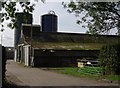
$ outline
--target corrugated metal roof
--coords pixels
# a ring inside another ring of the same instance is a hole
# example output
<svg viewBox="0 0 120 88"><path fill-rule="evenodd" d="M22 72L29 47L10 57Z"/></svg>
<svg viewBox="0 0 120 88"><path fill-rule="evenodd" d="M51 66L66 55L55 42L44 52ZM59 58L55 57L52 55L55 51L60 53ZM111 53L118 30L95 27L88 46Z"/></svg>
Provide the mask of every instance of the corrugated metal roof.
<svg viewBox="0 0 120 88"><path fill-rule="evenodd" d="M98 50L104 45L102 44L88 43L84 44L85 43L65 43L67 42L62 43L58 43L46 42L42 43L44 42L32 42L31 45L32 43L32 47L36 48L39 49L37 48L42 49L50 49L63 50Z"/></svg>
<svg viewBox="0 0 120 88"><path fill-rule="evenodd" d="M32 45L34 48L47 49L58 49L73 50L84 50L82 49L86 50L89 49L91 50L100 49L103 45L108 44L110 44L117 43L120 38L120 37L116 36L111 35L113 36L97 35L93 35L83 34L67 33L52 33L44 32L40 32L38 35L30 37L25 36L25 41Z"/></svg>
<svg viewBox="0 0 120 88"><path fill-rule="evenodd" d="M68 33L51 33L45 32L41 32L37 34L35 35L37 36L32 36L32 38L34 41L43 42L65 42L80 43L114 43L118 42L118 41L120 38L120 37L116 36L111 35L113 36L107 35L109 36L101 35L97 35L83 34Z"/></svg>

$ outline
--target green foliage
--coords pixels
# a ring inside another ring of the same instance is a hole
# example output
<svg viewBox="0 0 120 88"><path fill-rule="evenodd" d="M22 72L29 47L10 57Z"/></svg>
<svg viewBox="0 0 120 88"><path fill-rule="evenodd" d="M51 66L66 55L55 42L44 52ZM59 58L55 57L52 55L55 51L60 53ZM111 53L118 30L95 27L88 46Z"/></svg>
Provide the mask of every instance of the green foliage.
<svg viewBox="0 0 120 88"><path fill-rule="evenodd" d="M2 23L6 20L10 20L10 22L7 26L11 28L12 29L17 28L16 15L15 14L20 10L18 9L17 8L17 3L19 3L19 4L21 7L22 11L20 12L27 13L32 13L34 9L35 5L34 3L23 1L25 2L19 2L21 0L16 0L16 2L11 2L11 0L7 0L6 2L0 2L1 7L2 5L2 9L0 7L0 10L5 10L5 11L6 12L2 13L1 20L0 20ZM46 1L44 0L34 0L35 2L38 1L36 2L40 1L44 3ZM4 27L3 23L2 25L1 23L2 27ZM24 21L26 21L25 18Z"/></svg>
<svg viewBox="0 0 120 88"><path fill-rule="evenodd" d="M105 78L109 80L116 81L118 81L116 80L120 81L120 75L105 75Z"/></svg>
<svg viewBox="0 0 120 88"><path fill-rule="evenodd" d="M109 45L105 46L101 49L99 57L100 63L100 65L102 68L103 75L113 75L111 74L115 75L113 74L118 75L120 75L120 66L119 68L120 64L120 44L115 44L117 45Z"/></svg>
<svg viewBox="0 0 120 88"><path fill-rule="evenodd" d="M74 76L79 77L88 77L95 78L99 76L100 76L101 72L101 68L99 67L88 67L86 66L82 68L72 68L74 67L61 68L51 69L53 68L50 69L49 67L49 70L53 70L59 72L60 73L64 73L65 74Z"/></svg>
<svg viewBox="0 0 120 88"><path fill-rule="evenodd" d="M1 2L2 4L2 10L6 10L2 13L1 20L2 24L5 20L10 20L10 22L7 26L13 29L18 27L17 26L16 23L17 25L16 19L16 15L15 15L19 10L19 8L18 10L16 6L17 4L18 3L19 3L21 7L22 11L22 12L27 13L32 13L34 9L35 4L31 4L30 2L10 2L9 0L6 2Z"/></svg>
<svg viewBox="0 0 120 88"><path fill-rule="evenodd" d="M47 70L53 71L58 73L67 74L65 75L70 75L74 76L82 78L81 77L96 79L100 80L101 79L106 79L110 81L119 81L120 79L120 75L101 75L102 69L101 67L92 67L86 66L82 68L74 68L76 67L72 68L74 67L59 68L48 68Z"/></svg>
<svg viewBox="0 0 120 88"><path fill-rule="evenodd" d="M108 31L114 28L118 28L116 29L120 30L120 25L119 27L120 19L120 13L119 15L120 7L119 9L120 5L120 2L81 2L81 0L71 0L71 2L67 4L63 2L62 5L63 3L64 8L67 8L67 10L69 13L73 13L78 17L80 18L77 21L78 24L85 23L88 25L86 27L90 28L88 29L90 30L86 32L88 33L96 34L99 33L103 33L103 32L105 33L110 32Z"/></svg>

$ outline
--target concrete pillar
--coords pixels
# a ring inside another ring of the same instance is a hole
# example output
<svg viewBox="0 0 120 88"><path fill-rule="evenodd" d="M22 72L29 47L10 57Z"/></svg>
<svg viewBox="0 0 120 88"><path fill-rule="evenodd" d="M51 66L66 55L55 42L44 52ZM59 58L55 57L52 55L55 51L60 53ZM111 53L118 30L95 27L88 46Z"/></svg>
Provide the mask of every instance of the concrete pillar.
<svg viewBox="0 0 120 88"><path fill-rule="evenodd" d="M17 49L15 49L14 52L14 61L17 62Z"/></svg>

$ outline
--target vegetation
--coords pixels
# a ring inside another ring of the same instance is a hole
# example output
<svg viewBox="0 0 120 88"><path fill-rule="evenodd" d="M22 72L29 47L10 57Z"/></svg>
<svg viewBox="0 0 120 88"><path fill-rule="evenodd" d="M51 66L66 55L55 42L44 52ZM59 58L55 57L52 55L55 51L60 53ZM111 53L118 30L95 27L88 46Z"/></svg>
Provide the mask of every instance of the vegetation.
<svg viewBox="0 0 120 88"><path fill-rule="evenodd" d="M118 45L109 45L105 46L101 49L99 58L100 62L100 65L102 68L103 75L120 75L120 66L119 68L120 64L120 44L116 44Z"/></svg>
<svg viewBox="0 0 120 88"><path fill-rule="evenodd" d="M8 25L6 25L12 29L17 28L16 13L18 12L22 12L28 14L28 13L32 13L34 9L35 5L35 3L28 2L28 0L24 2L19 1L21 0L16 0L16 2L14 1L15 2L11 2L11 0L8 0L5 2L0 1L0 12L1 10L2 14L0 17L1 18L0 21L2 23L1 26L2 24L2 29L0 30L3 30L5 24L4 23L5 20L10 20ZM18 5L21 7L17 8L17 6ZM39 0L43 2L45 1L43 0ZM38 0L34 0L36 1Z"/></svg>
<svg viewBox="0 0 120 88"><path fill-rule="evenodd" d="M104 75L106 76L101 75L102 71L102 68L98 67L90 67L86 66L82 68L75 68L71 67L65 68L48 68L48 70L53 71L55 72L64 74L73 76L77 77L90 78L97 80L100 80L105 79L109 81L116 81L120 80L119 78L120 76L116 75Z"/></svg>
<svg viewBox="0 0 120 88"><path fill-rule="evenodd" d="M12 29L16 28L17 27L16 14L20 9L19 10L16 6L17 4L17 2L14 2L6 1L8 2L0 2L2 3L2 7L3 13L2 14L1 21L2 23L6 20L10 20L10 22L7 26L11 28ZM31 6L30 2L18 2L18 3L19 3L22 9L21 13L22 12L27 13L32 13L34 9L34 6L36 5L32 4ZM4 28L4 24L2 24L2 28L3 26Z"/></svg>
<svg viewBox="0 0 120 88"><path fill-rule="evenodd" d="M118 29L118 33L120 29L120 13L119 15L120 7L119 9L120 5L120 2L82 2L79 0L73 1L75 0L71 0L70 3L66 4L67 3L62 3L65 8L67 8L67 10L69 13L73 13L78 17L80 18L77 21L78 24L86 22L85 23L87 24L86 27L90 28L88 29L90 30L86 32L88 33L97 34L97 33L110 32L108 31L114 28ZM2 3L2 9L6 10L5 11L2 15L1 22L5 21L6 20L10 20L10 23L7 25L12 29L16 27L16 15L15 17L16 12L20 11L20 9L19 9L15 6L19 3L22 10L21 12L28 13L32 13L34 9L35 4L28 2L18 2L20 0L16 0L17 2L10 2L10 0L7 0L7 2L0 2L1 5ZM36 1L40 1L44 2L46 0L34 0ZM84 24L83 27L85 27L85 26ZM2 26L3 28L3 23Z"/></svg>
<svg viewBox="0 0 120 88"><path fill-rule="evenodd" d="M87 32L87 33L96 34L100 33L109 32L110 30L115 28L118 29L118 34L120 34L120 7L120 2L80 2L80 0L76 0L75 2L72 0L71 1L69 4L63 3L63 6L68 9L66 10L70 13L74 13L77 17L80 17L78 20L77 21L78 24L86 22L85 23L87 24L86 27L90 28L89 29ZM101 68L97 67L93 67L77 68L65 68L59 69L59 73L60 72L67 74L76 76L95 77L95 78L100 76L102 71L103 76L104 75L108 75L107 77L111 76L112 74L112 78L109 79L116 80L117 76L115 76L116 75L120 75L120 67L119 69L120 63L120 44L116 45L111 45L103 47L101 50L99 58L100 58L100 62ZM16 8L17 3L19 3L22 9L22 12L27 13L32 13L34 9L35 4L31 4L30 2L10 2L9 0L6 2L0 2L1 5L2 3L2 7L5 11L2 15L1 22L3 22L6 20L10 20L10 22L8 25L9 27L13 29L17 27L16 19L16 15L15 14L20 10ZM2 26L3 27L4 27L3 23ZM81 18L81 16L82 16L84 17ZM86 26L85 25L83 26L84 27ZM41 0L43 1L45 0ZM83 14L84 12L85 14ZM83 15L81 15L82 13ZM2 29L1 31L3 31ZM115 77L114 79L114 75Z"/></svg>
<svg viewBox="0 0 120 88"><path fill-rule="evenodd" d="M92 78L90 77L95 78L100 75L101 71L101 68L99 67L89 67L85 66L87 67L79 68L68 67L64 68L49 68L49 70L51 70L56 71L56 72L65 74L74 76L79 77L88 77Z"/></svg>
<svg viewBox="0 0 120 88"><path fill-rule="evenodd" d="M84 23L88 25L83 25L83 27L87 27L90 29L86 32L88 33L95 34L102 33L106 33L110 31L110 30L115 28L118 29L118 33L119 35L120 27L120 12L119 14L120 8L119 9L120 5L120 2L89 2L91 1L87 2L88 1L84 2L81 2L81 0L71 0L70 3L64 3L64 2L62 3L65 8L67 8L67 11L70 13L74 13L78 18L77 23L79 24Z"/></svg>
<svg viewBox="0 0 120 88"><path fill-rule="evenodd" d="M119 14L120 8L120 2L88 2L82 2L79 0L71 0L70 3L62 3L64 7L65 8L66 8L69 13L74 13L78 18L77 23L79 24L84 23L83 27L87 27L90 29L86 32L88 33L95 34L104 33L108 33L110 30L117 29L117 34L120 35L120 12ZM102 48L100 54L99 58L100 62L100 65L102 70L102 74L107 76L112 75L120 75L120 67L119 69L120 63L120 44L116 44L112 45L108 45Z"/></svg>

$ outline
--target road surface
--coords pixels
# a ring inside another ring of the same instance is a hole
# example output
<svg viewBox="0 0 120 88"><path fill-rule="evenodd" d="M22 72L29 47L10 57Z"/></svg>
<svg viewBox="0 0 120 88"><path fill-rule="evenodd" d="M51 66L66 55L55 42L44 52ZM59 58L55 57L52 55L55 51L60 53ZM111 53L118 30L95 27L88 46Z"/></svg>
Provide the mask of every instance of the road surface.
<svg viewBox="0 0 120 88"><path fill-rule="evenodd" d="M45 70L43 70L40 68L36 68L26 67L21 64L17 63L12 60L8 60L7 63L7 73L6 71L7 80L10 81L15 84L19 86L30 86L28 87L33 86L31 87L40 86L38 87L43 86L67 86L65 87L70 86L68 87L72 86L77 87L84 86L88 87L93 86L98 86L96 87L103 86L118 86L118 84L112 83L104 82L88 79L83 78L79 78L71 76L63 75L65 74L60 74L53 72Z"/></svg>

